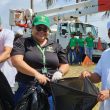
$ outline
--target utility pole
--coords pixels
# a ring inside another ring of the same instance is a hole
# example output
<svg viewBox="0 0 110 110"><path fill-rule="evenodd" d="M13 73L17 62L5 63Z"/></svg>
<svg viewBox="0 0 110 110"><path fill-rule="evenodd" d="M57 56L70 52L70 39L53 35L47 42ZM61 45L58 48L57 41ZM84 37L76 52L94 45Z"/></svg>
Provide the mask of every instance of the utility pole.
<svg viewBox="0 0 110 110"><path fill-rule="evenodd" d="M31 8L33 12L33 0L31 0Z"/></svg>
<svg viewBox="0 0 110 110"><path fill-rule="evenodd" d="M85 21L87 24L88 20L88 15L86 15L85 17Z"/></svg>
<svg viewBox="0 0 110 110"><path fill-rule="evenodd" d="M76 3L79 3L80 0L76 0ZM76 17L76 23L78 21L78 17ZM78 8L76 8L76 11L80 9Z"/></svg>

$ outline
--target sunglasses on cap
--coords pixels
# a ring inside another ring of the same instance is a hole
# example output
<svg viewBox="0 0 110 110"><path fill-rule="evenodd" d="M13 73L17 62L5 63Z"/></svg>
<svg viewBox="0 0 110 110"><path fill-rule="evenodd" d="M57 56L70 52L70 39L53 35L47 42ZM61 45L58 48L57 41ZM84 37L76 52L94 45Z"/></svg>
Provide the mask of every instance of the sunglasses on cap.
<svg viewBox="0 0 110 110"><path fill-rule="evenodd" d="M42 31L46 32L50 29L47 27L45 27L43 28L39 26L36 26L36 30L38 31Z"/></svg>

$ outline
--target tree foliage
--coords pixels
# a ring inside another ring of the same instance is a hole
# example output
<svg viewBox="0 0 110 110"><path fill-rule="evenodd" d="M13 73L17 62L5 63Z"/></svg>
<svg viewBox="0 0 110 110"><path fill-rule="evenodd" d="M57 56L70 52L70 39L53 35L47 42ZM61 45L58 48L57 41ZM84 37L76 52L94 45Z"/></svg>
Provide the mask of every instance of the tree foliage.
<svg viewBox="0 0 110 110"><path fill-rule="evenodd" d="M56 2L60 1L58 0L46 0L45 1L46 5L47 9L51 6L56 4ZM67 2L68 1L72 1L70 0L64 0L61 2L66 1ZM44 1L44 0L41 0L43 1Z"/></svg>

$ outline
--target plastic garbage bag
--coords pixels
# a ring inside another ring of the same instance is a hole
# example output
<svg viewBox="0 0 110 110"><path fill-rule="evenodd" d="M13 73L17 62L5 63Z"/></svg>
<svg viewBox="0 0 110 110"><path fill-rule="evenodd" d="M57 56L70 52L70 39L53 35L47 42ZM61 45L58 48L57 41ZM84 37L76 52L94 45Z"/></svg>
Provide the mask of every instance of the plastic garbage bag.
<svg viewBox="0 0 110 110"><path fill-rule="evenodd" d="M75 78L67 78L59 80L57 83L53 82L50 83L51 87L53 100L55 108L55 110L92 110L92 109L97 103L97 95L99 92L99 90L86 76L85 80L81 80L77 77L73 77Z"/></svg>
<svg viewBox="0 0 110 110"><path fill-rule="evenodd" d="M0 70L0 110L14 110L14 96L12 92L11 88L6 78L2 72Z"/></svg>
<svg viewBox="0 0 110 110"><path fill-rule="evenodd" d="M32 82L27 86L27 87L21 96L16 106L15 110L49 110L50 108L48 100L48 97L45 91L42 89L37 80L36 80Z"/></svg>

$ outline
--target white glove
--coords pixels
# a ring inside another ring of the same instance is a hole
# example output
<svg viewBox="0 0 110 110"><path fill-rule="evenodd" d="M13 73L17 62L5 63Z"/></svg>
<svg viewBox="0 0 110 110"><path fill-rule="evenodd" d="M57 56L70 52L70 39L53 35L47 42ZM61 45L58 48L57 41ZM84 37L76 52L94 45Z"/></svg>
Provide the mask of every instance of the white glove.
<svg viewBox="0 0 110 110"><path fill-rule="evenodd" d="M56 82L56 81L61 79L62 77L62 73L58 71L57 71L53 74L52 81L52 82Z"/></svg>

